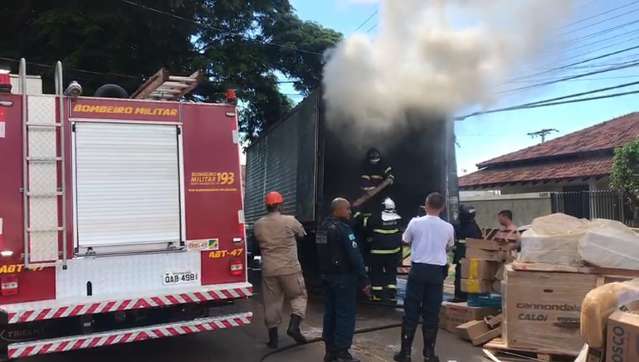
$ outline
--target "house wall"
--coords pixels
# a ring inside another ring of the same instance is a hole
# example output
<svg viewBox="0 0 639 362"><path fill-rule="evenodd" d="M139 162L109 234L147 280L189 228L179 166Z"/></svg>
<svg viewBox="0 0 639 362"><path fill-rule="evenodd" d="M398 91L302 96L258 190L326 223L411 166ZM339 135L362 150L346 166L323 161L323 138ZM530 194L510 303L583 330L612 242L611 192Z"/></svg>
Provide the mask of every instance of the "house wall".
<svg viewBox="0 0 639 362"><path fill-rule="evenodd" d="M566 187L583 186L587 186L590 191L603 190L607 190L609 187L609 178L608 176L598 179L593 178L584 180L582 179L572 181L560 182L538 183L534 184L532 183L512 185L513 186L504 186L500 188L502 195L509 194L534 193L547 192L564 192Z"/></svg>
<svg viewBox="0 0 639 362"><path fill-rule="evenodd" d="M550 193L531 193L500 195L470 195L462 193L460 197L462 204L472 206L476 209L476 220L481 228L493 228L498 227L496 216L498 212L505 209L510 209L513 213L513 221L520 226L530 224L534 218L541 216L547 215L551 213L551 204Z"/></svg>

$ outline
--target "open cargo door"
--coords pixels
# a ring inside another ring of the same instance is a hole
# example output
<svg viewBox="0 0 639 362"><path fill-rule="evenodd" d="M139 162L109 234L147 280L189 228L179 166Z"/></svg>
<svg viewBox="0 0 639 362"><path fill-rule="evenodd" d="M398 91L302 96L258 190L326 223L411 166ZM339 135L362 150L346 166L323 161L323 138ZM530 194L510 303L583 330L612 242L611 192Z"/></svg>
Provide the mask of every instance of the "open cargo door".
<svg viewBox="0 0 639 362"><path fill-rule="evenodd" d="M75 161L76 245L81 251L89 248L161 243L180 243L180 185L178 128L174 125L154 125L76 122L74 144Z"/></svg>

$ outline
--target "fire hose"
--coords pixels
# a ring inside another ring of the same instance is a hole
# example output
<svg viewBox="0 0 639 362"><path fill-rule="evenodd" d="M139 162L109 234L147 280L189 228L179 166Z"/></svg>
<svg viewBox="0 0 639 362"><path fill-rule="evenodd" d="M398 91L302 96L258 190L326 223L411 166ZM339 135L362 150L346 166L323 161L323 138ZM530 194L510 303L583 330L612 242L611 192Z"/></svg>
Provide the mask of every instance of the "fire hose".
<svg viewBox="0 0 639 362"><path fill-rule="evenodd" d="M309 340L305 343L301 344L293 344L282 347L269 352L262 356L259 362L262 362L272 356L289 350L303 345L318 343L323 341L323 337L317 337ZM402 323L393 323L391 324L383 325L379 326L356 329L354 332L355 335L369 333L389 329L398 328L402 326ZM396 309L403 309L404 305L385 304L367 301L361 302L360 300L359 304L367 305L371 305L379 307L391 308Z"/></svg>

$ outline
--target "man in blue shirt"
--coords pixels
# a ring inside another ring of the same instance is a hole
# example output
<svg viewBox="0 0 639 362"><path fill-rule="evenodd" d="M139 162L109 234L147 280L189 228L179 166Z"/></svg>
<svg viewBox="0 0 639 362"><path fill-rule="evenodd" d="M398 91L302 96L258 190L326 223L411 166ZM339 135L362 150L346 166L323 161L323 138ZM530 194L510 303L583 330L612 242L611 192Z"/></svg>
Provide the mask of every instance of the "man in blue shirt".
<svg viewBox="0 0 639 362"><path fill-rule="evenodd" d="M355 326L357 292L360 286L366 294L370 294L370 286L356 238L348 222L351 216L351 207L348 200L341 198L336 198L331 202L330 209L331 215L326 218L317 234L316 241L321 271L326 287L326 297L322 336L326 345L326 351L325 362L359 362L349 352L352 342Z"/></svg>

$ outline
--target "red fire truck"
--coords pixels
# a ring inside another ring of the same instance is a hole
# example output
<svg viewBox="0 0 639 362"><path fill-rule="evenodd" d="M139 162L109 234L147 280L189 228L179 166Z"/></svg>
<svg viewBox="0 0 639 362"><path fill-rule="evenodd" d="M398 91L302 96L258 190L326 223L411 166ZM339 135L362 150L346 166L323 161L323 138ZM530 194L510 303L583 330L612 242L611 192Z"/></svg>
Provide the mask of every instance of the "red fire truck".
<svg viewBox="0 0 639 362"><path fill-rule="evenodd" d="M252 316L245 301L253 292L247 280L237 117L235 103L210 104L152 100L193 87L194 78L170 76L160 80L153 92L146 92L147 99L124 99L75 96L63 91L61 63L56 67L56 95L41 94L37 78L26 75L26 63L22 59L19 75L0 75L0 145L0 293L1 353L7 359L132 342L241 326L250 323ZM14 87L9 86L9 78L14 78Z"/></svg>

